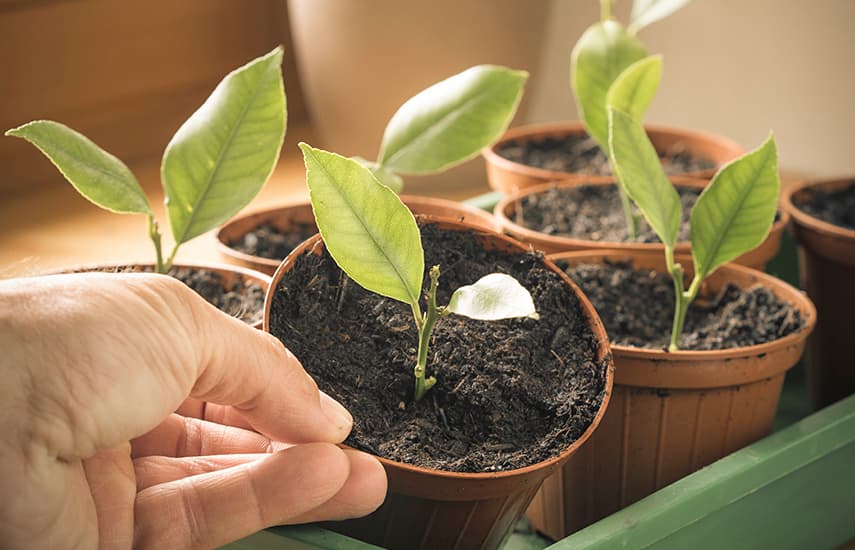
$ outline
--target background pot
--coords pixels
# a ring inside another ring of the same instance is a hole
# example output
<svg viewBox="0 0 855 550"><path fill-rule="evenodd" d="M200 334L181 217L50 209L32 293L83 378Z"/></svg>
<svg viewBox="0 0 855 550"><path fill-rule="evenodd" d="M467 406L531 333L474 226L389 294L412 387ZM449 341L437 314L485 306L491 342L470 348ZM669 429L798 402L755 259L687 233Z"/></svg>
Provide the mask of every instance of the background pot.
<svg viewBox="0 0 855 550"><path fill-rule="evenodd" d="M747 267L728 264L706 279L702 293L716 291L729 281L744 289L758 283L770 289L776 296L798 308L805 320L805 326L798 332L769 343L717 351L684 351L670 352L616 345L611 346L616 368L614 389L610 405L600 426L587 443L565 465L558 474L547 479L529 510L529 516L538 530L558 539L608 515L770 433L785 374L799 360L807 337L816 322L816 312L811 302L801 292L780 280ZM601 252L558 253L550 258L576 265L583 263L601 263L605 260L631 260L635 266L664 272L664 255L636 252Z"/></svg>
<svg viewBox="0 0 855 550"><path fill-rule="evenodd" d="M593 241L563 236L551 235L527 228L515 222L517 212L524 197L544 193L554 188L570 188L582 185L615 185L613 177L591 181L586 180L553 182L523 189L502 198L494 208L495 223L500 230L523 242L529 243L536 249L549 254L564 252L592 250L642 251L664 254L664 246L660 243L640 243ZM763 270L768 262L777 255L780 248L782 234L789 220L789 214L785 211L779 211L779 218L773 225L768 236L759 246L736 259L735 263ZM676 176L670 178L673 184L701 188L707 184L708 180ZM690 246L688 242L677 243L675 250L675 254L690 254Z"/></svg>
<svg viewBox="0 0 855 550"><path fill-rule="evenodd" d="M205 264L174 264L174 268L182 268L192 270L205 270L215 272L221 276L225 291L232 289L236 283L241 282L245 284L250 283L257 283L266 293L271 279L269 275L243 267L225 265ZM94 272L112 272L116 273L139 272L155 272L155 263L130 263L128 264L102 264L78 266L49 272L43 274L60 274ZM258 329L262 329L263 319L260 315L258 321L248 324Z"/></svg>
<svg viewBox="0 0 855 550"><path fill-rule="evenodd" d="M386 548L415 549L442 549L495 548L507 537L516 521L528 505L544 478L558 469L592 434L603 416L611 393L613 370L609 363L606 374L604 398L597 415L584 433L557 456L529 467L497 473L457 473L422 468L380 458L389 479L389 491L385 501L379 510L364 518L329 524L334 530ZM303 243L286 258L274 274L265 304L264 330L270 331L269 320L272 297L283 275L293 267L297 258L306 253L322 254L324 243L317 235ZM594 309L575 284L551 262L544 260L545 266L561 275L568 285L568 290L578 296L582 310L587 314L590 328L599 343L597 360L608 360L609 349L604 329ZM509 238L494 232L479 232L479 238L486 248L524 254L529 248ZM421 222L434 223L447 230L480 230L477 226L426 217Z"/></svg>
<svg viewBox="0 0 855 550"><path fill-rule="evenodd" d="M802 211L797 206L810 200L815 191L833 192L854 184L855 180L847 178L804 182L787 189L783 196L783 205L792 217L792 229L798 244L801 284L815 304L819 314L816 330L809 340L807 382L814 408L822 408L855 392L855 367L852 362L853 319L855 315L855 231L825 222Z"/></svg>
<svg viewBox="0 0 855 550"><path fill-rule="evenodd" d="M482 150L482 154L486 160L488 182L491 188L504 194L511 194L523 189L547 182L560 180L607 181L613 180L612 176L595 176L554 171L530 166L504 158L496 152L509 142L521 140L540 141L545 139L572 136L586 136L587 134L581 122L558 122L558 123L526 125L510 129L493 145ZM679 145L695 156L707 158L716 164L716 169L699 172L682 174L683 176L700 178L709 180L720 166L744 153L744 149L738 144L728 138L696 131L663 126L645 124L645 128L657 152L663 153Z"/></svg>
<svg viewBox="0 0 855 550"><path fill-rule="evenodd" d="M348 156L357 155L370 159L376 158L386 123L403 102L427 86L477 64L497 64L534 73L539 65L549 6L548 2L520 2L516 0L433 0L429 2L401 2L397 0L372 0L369 4L347 0L288 0L288 9L301 84L314 130L322 147ZM458 190L465 186L482 187L486 182L482 158L477 158L440 175L405 177L409 190L418 191ZM532 95L531 80L517 113L518 120L522 120Z"/></svg>
<svg viewBox="0 0 855 550"><path fill-rule="evenodd" d="M271 224L284 232L308 225L315 227L315 221L310 202L273 208L239 216L226 223L217 231L217 246L221 254L227 261L272 275L283 259L270 259L243 253L230 246L229 243L237 241L250 231L266 223ZM414 213L467 222L487 231L495 231L495 221L493 216L483 210L451 200L413 195L402 195L401 199Z"/></svg>

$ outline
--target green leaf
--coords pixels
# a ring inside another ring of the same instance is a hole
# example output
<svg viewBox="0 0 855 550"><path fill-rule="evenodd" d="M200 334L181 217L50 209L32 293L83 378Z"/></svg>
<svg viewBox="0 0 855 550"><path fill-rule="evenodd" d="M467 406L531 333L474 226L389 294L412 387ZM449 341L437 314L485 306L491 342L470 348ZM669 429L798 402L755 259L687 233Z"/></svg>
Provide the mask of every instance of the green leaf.
<svg viewBox="0 0 855 550"><path fill-rule="evenodd" d="M375 177L383 184L390 188L394 192L399 194L403 190L404 184L403 179L397 174L378 163L358 156L354 156L349 158L351 158L370 170Z"/></svg>
<svg viewBox="0 0 855 550"><path fill-rule="evenodd" d="M635 0L634 2L630 19L629 32L635 34L638 30L666 17L688 4L692 0Z"/></svg>
<svg viewBox="0 0 855 550"><path fill-rule="evenodd" d="M677 192L665 174L660 159L641 124L627 114L610 107L608 111L610 120L610 134L609 147L612 166L620 183L664 244L671 247L675 245L680 224L682 206Z"/></svg>
<svg viewBox="0 0 855 550"><path fill-rule="evenodd" d="M369 170L356 161L300 143L307 171L307 183L317 224L328 251L341 269L357 283L368 290L416 306L421 292L424 273L424 257L419 229L412 214L393 191L379 182Z"/></svg>
<svg viewBox="0 0 855 550"><path fill-rule="evenodd" d="M481 149L489 145L499 138L509 125L522 95L523 86L529 74L524 71L514 71L500 66L480 65L471 68L431 86L405 102L392 117L384 133L378 162L387 168L399 173L422 174L441 171L478 155Z"/></svg>
<svg viewBox="0 0 855 550"><path fill-rule="evenodd" d="M608 116L606 110L606 96L615 79L629 66L648 55L645 48L638 39L628 33L625 28L614 20L609 20L592 25L585 31L573 49L571 60L571 85L575 95L579 114L589 134L600 146L603 151L608 151Z"/></svg>
<svg viewBox="0 0 855 550"><path fill-rule="evenodd" d="M652 55L632 64L619 75L610 88L606 97L606 104L620 111L627 113L640 123L643 119L644 114L655 96L661 79L662 69L662 55Z"/></svg>
<svg viewBox="0 0 855 550"><path fill-rule="evenodd" d="M52 121L40 120L31 122L7 131L5 135L23 138L41 150L78 192L91 202L109 211L120 213L138 213L152 215L150 204L138 182L127 166L120 160L100 147L80 133L62 124Z"/></svg>
<svg viewBox="0 0 855 550"><path fill-rule="evenodd" d="M278 159L285 133L286 119L286 102L281 72L282 50L279 46L269 53L233 71L222 80L204 103L179 129L167 147L163 159L161 170L171 228L176 244L185 242L221 224L239 211L255 197L269 177Z"/></svg>
<svg viewBox="0 0 855 550"><path fill-rule="evenodd" d="M774 221L780 184L777 166L777 149L771 132L766 141L758 148L722 167L701 194L692 210L690 220L692 251L695 267L696 277L704 278L723 264L734 259L758 246L767 236Z"/></svg>
<svg viewBox="0 0 855 550"><path fill-rule="evenodd" d="M514 278L506 274L492 273L481 278L473 284L458 288L453 294L447 307L448 311L471 318L481 320L495 320L522 317L539 318L530 293Z"/></svg>

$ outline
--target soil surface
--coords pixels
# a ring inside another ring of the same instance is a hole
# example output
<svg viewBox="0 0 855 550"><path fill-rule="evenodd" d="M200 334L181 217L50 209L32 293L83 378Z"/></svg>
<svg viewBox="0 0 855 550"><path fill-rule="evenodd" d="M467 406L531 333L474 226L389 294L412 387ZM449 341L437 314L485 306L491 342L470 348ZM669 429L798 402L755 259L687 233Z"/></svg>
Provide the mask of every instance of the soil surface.
<svg viewBox="0 0 855 550"><path fill-rule="evenodd" d="M237 278L231 288L226 289L223 277L217 272L204 269L172 268L168 274L181 281L203 297L207 301L225 313L249 324L255 324L263 318L265 289L257 283L250 281L246 283Z"/></svg>
<svg viewBox="0 0 855 550"><path fill-rule="evenodd" d="M649 227L637 208L633 207L639 218L639 233L635 239L630 239L617 185L589 185L571 188L555 188L543 193L529 195L522 199L520 208L516 208L515 222L524 227L551 235L595 241L653 243L660 242L654 231ZM680 230L678 234L678 242L688 241L690 237L689 220L690 211L702 190L698 188L676 186L682 205L682 217Z"/></svg>
<svg viewBox="0 0 855 550"><path fill-rule="evenodd" d="M810 191L810 199L796 206L806 213L823 221L849 229L855 230L855 181L848 186L835 192L826 192L820 189L814 189Z"/></svg>
<svg viewBox="0 0 855 550"><path fill-rule="evenodd" d="M588 297L600 315L612 343L629 346L659 349L667 349L670 339L674 302L674 287L670 276L650 270L635 270L627 263L583 264L566 271L576 281ZM781 338L802 328L805 323L799 310L779 299L767 288L756 286L743 290L729 283L717 296L699 296L690 306L680 344L682 350L715 350L760 344Z"/></svg>
<svg viewBox="0 0 855 550"><path fill-rule="evenodd" d="M440 319L433 334L427 375L436 375L437 383L418 403L412 401L417 334L410 306L369 292L345 277L329 256L303 255L282 279L271 303L271 331L297 355L321 388L346 406L354 416L354 428L346 444L389 459L444 471L473 472L503 471L534 464L560 453L583 433L598 411L603 399L607 363L595 360L598 342L588 327L577 300L557 274L542 267L539 255L483 251L472 232L446 232L429 225L422 229L427 269L438 263L442 269L437 303L447 304L452 290L494 271L512 274L532 293L540 318L483 322L452 315Z"/></svg>
<svg viewBox="0 0 855 550"><path fill-rule="evenodd" d="M549 137L539 140L524 138L510 141L496 149L499 155L512 161L530 166L553 171L594 175L612 175L606 156L593 139L585 135L567 135L569 136ZM714 169L717 164L706 158L694 157L683 145L679 145L660 153L665 172L670 175L678 175Z"/></svg>
<svg viewBox="0 0 855 550"><path fill-rule="evenodd" d="M227 243L229 247L247 254L269 259L282 260L295 248L301 243L317 233L317 227L313 224L297 224L288 231L284 231L269 223L265 223L247 233L240 239Z"/></svg>

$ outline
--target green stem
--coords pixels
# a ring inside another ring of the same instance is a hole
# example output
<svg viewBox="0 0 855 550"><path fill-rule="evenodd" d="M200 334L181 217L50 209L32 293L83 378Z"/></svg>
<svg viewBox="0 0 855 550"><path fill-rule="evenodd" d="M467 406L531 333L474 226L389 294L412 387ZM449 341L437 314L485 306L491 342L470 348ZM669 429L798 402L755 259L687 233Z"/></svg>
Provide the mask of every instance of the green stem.
<svg viewBox="0 0 855 550"><path fill-rule="evenodd" d="M158 223L152 215L148 215L148 234L154 245L156 253L156 269L157 273L166 273L167 269L164 269L164 265L162 251L161 235L158 228Z"/></svg>
<svg viewBox="0 0 855 550"><path fill-rule="evenodd" d="M672 327L671 338L669 346L669 351L677 351L679 348L679 341L683 331L688 308L697 295L702 279L696 274L693 279L688 290L684 292L683 285L683 277L684 273L681 265L674 262L672 247L666 246L665 249L667 270L671 274L674 285L675 295L675 312Z"/></svg>
<svg viewBox="0 0 855 550"><path fill-rule="evenodd" d="M430 281L427 308L423 321L419 329L419 339L417 361L414 371L415 377L415 385L414 398L418 402L437 380L433 377L425 378L430 337L440 314L436 304L436 292L440 273L439 266L434 265L429 271Z"/></svg>
<svg viewBox="0 0 855 550"><path fill-rule="evenodd" d="M600 20L602 22L606 21L611 18L613 9L613 4L614 0L600 0L601 13Z"/></svg>
<svg viewBox="0 0 855 550"><path fill-rule="evenodd" d="M164 269L163 273L167 273L172 267L177 252L180 245L177 243L175 243L164 265Z"/></svg>

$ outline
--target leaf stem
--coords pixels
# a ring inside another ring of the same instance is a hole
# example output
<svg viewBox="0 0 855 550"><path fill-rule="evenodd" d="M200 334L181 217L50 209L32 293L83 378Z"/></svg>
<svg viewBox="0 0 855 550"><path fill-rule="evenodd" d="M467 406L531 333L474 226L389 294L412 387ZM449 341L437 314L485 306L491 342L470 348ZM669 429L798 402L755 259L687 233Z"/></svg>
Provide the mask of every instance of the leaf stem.
<svg viewBox="0 0 855 550"><path fill-rule="evenodd" d="M163 267L164 271L161 273L166 273L172 268L174 259L177 253L178 249L180 245L177 243L175 243Z"/></svg>
<svg viewBox="0 0 855 550"><path fill-rule="evenodd" d="M164 265L162 253L162 246L161 235L158 228L158 224L154 216L150 214L147 219L148 221L148 234L154 245L156 253L156 272L162 274L167 272L169 270L164 268Z"/></svg>
<svg viewBox="0 0 855 550"><path fill-rule="evenodd" d="M436 292L440 275L439 265L435 265L429 270L430 281L427 308L423 321L419 328L419 339L417 361L414 371L415 377L415 384L414 399L418 402L424 395L436 382L435 377L425 378L429 344L430 338L436 322L440 316L440 312L436 304Z"/></svg>
<svg viewBox="0 0 855 550"><path fill-rule="evenodd" d="M623 186L619 181L617 185L619 192L619 194L627 225L627 230L630 238L634 240L638 234L638 218L632 210L632 203Z"/></svg>
<svg viewBox="0 0 855 550"><path fill-rule="evenodd" d="M613 5L614 0L600 0L601 14L600 19L601 23L606 21L612 17Z"/></svg>
<svg viewBox="0 0 855 550"><path fill-rule="evenodd" d="M677 351L679 348L679 341L683 331L688 308L697 295L702 279L696 273L687 291L683 289L683 280L684 272L681 264L674 262L674 254L672 246L665 246L666 264L666 268L671 275L674 284L675 296L675 310L669 347L669 351Z"/></svg>

